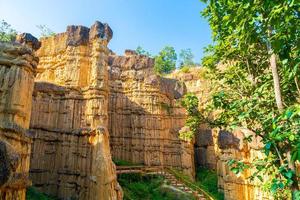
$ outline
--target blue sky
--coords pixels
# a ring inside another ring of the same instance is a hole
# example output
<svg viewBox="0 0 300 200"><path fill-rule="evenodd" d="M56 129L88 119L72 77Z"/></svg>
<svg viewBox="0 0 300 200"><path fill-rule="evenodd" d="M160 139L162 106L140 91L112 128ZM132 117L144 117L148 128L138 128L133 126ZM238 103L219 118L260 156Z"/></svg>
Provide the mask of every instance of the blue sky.
<svg viewBox="0 0 300 200"><path fill-rule="evenodd" d="M180 49L191 48L195 56L195 61L198 63L203 55L203 48L211 43L210 29L206 20L200 15L200 11L204 8L204 4L197 0L0 0L0 19L3 19L12 25L17 31L24 32L29 32L38 37L40 32L35 25L46 25L55 32L65 32L66 26L72 24L90 26L97 20L108 23L114 32L114 36L109 45L111 49L119 54L123 54L125 49L135 49L139 45L153 54L157 54L160 49L166 45L174 46L178 53Z"/></svg>

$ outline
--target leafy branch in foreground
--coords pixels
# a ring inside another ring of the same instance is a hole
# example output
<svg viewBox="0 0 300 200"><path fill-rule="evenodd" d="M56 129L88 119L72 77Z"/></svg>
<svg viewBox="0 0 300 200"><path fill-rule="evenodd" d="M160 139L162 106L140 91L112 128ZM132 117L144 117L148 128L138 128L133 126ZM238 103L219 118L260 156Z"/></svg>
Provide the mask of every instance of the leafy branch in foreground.
<svg viewBox="0 0 300 200"><path fill-rule="evenodd" d="M300 28L300 2L291 0L283 1L259 0L249 1L220 0L216 1L204 1L208 6L202 11L202 15L208 19L213 35L214 44L207 48L207 55L203 60L203 65L210 69L211 82L213 86L211 99L209 107L214 114L214 120L211 126L227 130L231 130L237 127L245 128L252 131L256 136L260 138L264 146L261 150L266 158L256 160L251 164L240 161L233 161L228 163L233 171L239 173L248 167L255 171L250 178L257 178L263 181L264 185L278 199L288 199L292 193L294 200L299 196L299 179L296 170L296 163L300 161L300 104L300 84L299 80L300 74ZM251 138L246 138L251 142Z"/></svg>

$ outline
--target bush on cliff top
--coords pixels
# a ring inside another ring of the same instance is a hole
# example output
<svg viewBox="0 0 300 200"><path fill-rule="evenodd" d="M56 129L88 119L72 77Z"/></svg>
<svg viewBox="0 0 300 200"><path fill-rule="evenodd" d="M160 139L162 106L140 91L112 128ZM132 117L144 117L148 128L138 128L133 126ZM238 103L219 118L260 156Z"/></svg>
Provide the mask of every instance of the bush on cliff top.
<svg viewBox="0 0 300 200"><path fill-rule="evenodd" d="M170 73L176 69L176 65L177 55L174 48L175 47L167 46L161 50L157 56L155 56L155 63L154 67L155 71L159 74L166 74Z"/></svg>
<svg viewBox="0 0 300 200"><path fill-rule="evenodd" d="M3 42L11 42L15 40L17 34L16 30L11 27L11 25L6 22L7 21L1 20L0 23L0 41Z"/></svg>

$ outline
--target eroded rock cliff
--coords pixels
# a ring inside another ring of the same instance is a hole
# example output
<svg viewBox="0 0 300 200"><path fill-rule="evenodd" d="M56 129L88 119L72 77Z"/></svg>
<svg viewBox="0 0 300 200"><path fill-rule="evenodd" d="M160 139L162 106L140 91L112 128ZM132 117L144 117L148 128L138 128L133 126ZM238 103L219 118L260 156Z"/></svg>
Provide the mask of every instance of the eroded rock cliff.
<svg viewBox="0 0 300 200"><path fill-rule="evenodd" d="M23 34L18 37L18 43L4 43L0 42L0 199L5 200L25 200L26 189L31 183L29 179L29 170L31 143L31 139L25 135L29 126L31 112L32 94L36 67L38 60L34 55L34 51L39 45L37 39L28 34Z"/></svg>
<svg viewBox="0 0 300 200"><path fill-rule="evenodd" d="M227 163L230 159L241 160L250 163L257 158L262 158L263 154L260 150L262 146L259 139L254 136L253 141L249 143L244 140L244 138L252 134L249 130L243 129L237 129L232 132L228 132L217 129L210 129L207 124L201 124L195 138L195 161L197 166L204 167L211 169L216 170L218 177L218 186L220 191L224 193L225 200L254 200L271 199L271 195L263 191L260 181L251 181L247 178L254 172L250 169L246 170L238 176L233 173ZM205 78L205 71L200 68L192 68L187 72L177 71L168 76L183 81L187 87L187 91L193 93L198 97L200 110L201 109L205 108L210 97L210 81Z"/></svg>
<svg viewBox="0 0 300 200"><path fill-rule="evenodd" d="M37 70L37 77L34 89L33 99L32 116L30 124L31 136L33 140L30 173L34 186L45 193L56 196L62 199L111 200L122 199L122 191L117 181L115 166L112 161L109 142L108 123L108 57L109 51L107 45L112 36L112 32L108 25L97 22L90 28L79 26L69 26L66 32L40 40L42 44L37 54L40 60Z"/></svg>
<svg viewBox="0 0 300 200"><path fill-rule="evenodd" d="M174 79L163 78L156 75L153 68L154 60L146 56L138 55L133 51L127 50L124 56L111 55L109 58L109 71L110 75L109 82L110 89L109 102L109 128L111 143L112 154L115 159L127 160L136 163L141 163L150 166L167 166L182 169L184 172L192 177L194 176L194 152L192 143L183 141L178 138L178 131L184 126L185 120L185 111L177 100L185 94L186 88L183 83Z"/></svg>
<svg viewBox="0 0 300 200"><path fill-rule="evenodd" d="M204 109L208 102L210 93L210 82L204 78L205 74L205 70L200 67L193 67L186 71L178 70L167 76L177 80L183 81L186 86L188 93L193 93L198 97L199 103L199 109ZM200 166L205 167L216 170L217 166L216 143L216 138L214 136L212 131L207 124L201 124L195 137L195 162L196 166Z"/></svg>

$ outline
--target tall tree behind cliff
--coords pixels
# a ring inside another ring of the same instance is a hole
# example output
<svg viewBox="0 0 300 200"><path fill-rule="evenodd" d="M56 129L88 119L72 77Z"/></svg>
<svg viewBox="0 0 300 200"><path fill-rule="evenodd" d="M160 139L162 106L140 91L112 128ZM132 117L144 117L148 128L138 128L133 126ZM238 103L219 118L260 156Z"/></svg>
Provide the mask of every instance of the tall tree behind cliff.
<svg viewBox="0 0 300 200"><path fill-rule="evenodd" d="M182 49L179 54L180 61L179 66L179 68L181 68L185 66L190 67L195 65L194 60L193 62L194 56L194 55L191 50L190 48L186 49Z"/></svg>
<svg viewBox="0 0 300 200"><path fill-rule="evenodd" d="M155 63L154 68L157 73L162 74L166 74L171 72L176 69L176 65L177 55L175 50L174 47L169 46L165 46L159 53L156 57L155 55Z"/></svg>

